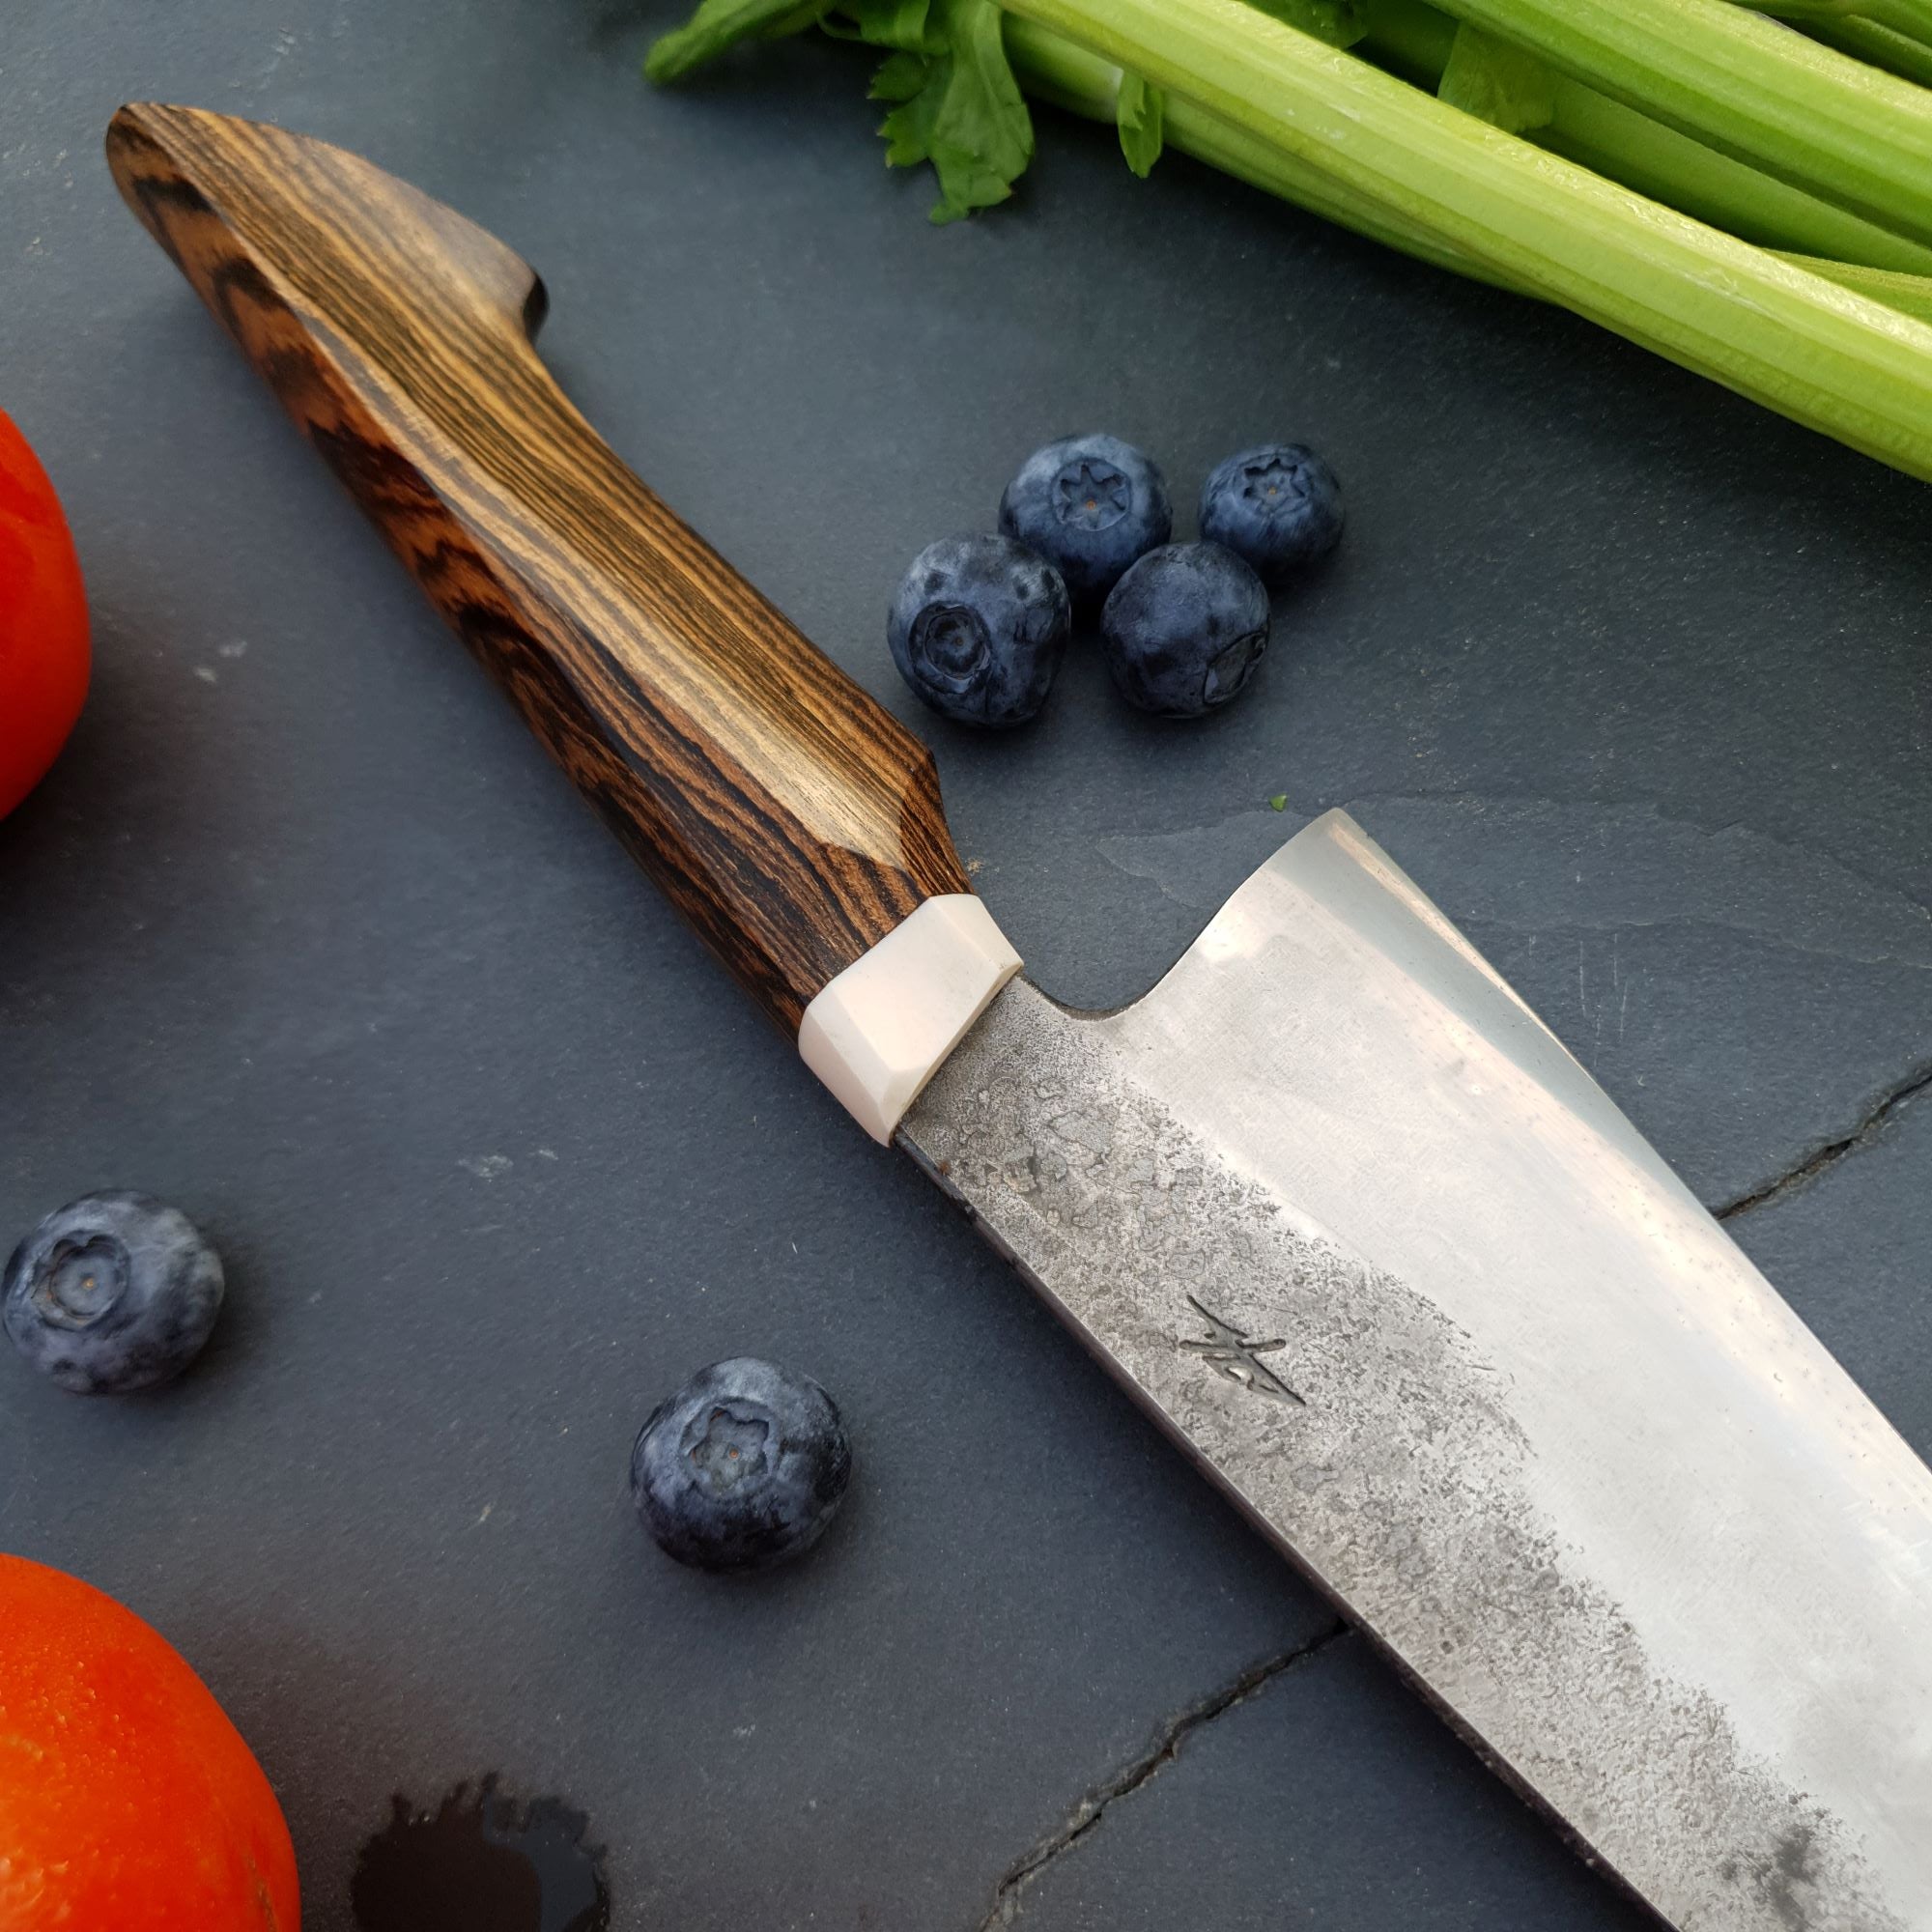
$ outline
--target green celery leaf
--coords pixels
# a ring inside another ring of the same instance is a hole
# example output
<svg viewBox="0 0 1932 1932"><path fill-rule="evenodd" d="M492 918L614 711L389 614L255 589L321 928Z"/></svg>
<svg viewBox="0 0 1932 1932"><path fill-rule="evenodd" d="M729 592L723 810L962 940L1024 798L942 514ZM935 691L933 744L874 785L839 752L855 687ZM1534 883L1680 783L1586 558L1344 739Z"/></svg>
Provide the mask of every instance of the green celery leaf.
<svg viewBox="0 0 1932 1932"><path fill-rule="evenodd" d="M1163 91L1130 71L1122 73L1117 101L1117 122L1122 153L1131 171L1145 180L1162 151L1165 97Z"/></svg>
<svg viewBox="0 0 1932 1932"><path fill-rule="evenodd" d="M833 36L895 50L932 54L944 52L944 43L932 24L933 0L837 0L819 24Z"/></svg>
<svg viewBox="0 0 1932 1932"><path fill-rule="evenodd" d="M936 54L895 52L882 66L872 84L872 97L896 103L881 125L890 166L930 161L937 174L942 196L930 218L942 224L1006 199L1034 154L1031 119L1005 52L1000 11L994 0L932 0L932 20L945 50Z"/></svg>
<svg viewBox="0 0 1932 1932"><path fill-rule="evenodd" d="M1348 48L1363 38L1368 29L1365 0L1248 0L1257 10L1337 48Z"/></svg>
<svg viewBox="0 0 1932 1932"><path fill-rule="evenodd" d="M873 99L898 103L878 128L887 143L887 166L896 167L917 165L930 156L929 137L923 122L926 110L920 105L927 95L935 63L924 56L901 52L889 57L878 69L868 93Z"/></svg>
<svg viewBox="0 0 1932 1932"><path fill-rule="evenodd" d="M868 99L898 103L911 100L928 84L933 63L927 58L919 54L907 52L891 55L877 69L868 91Z"/></svg>
<svg viewBox="0 0 1932 1932"><path fill-rule="evenodd" d="M1441 100L1514 134L1549 125L1555 114L1556 75L1534 55L1463 22L1459 26L1437 92Z"/></svg>
<svg viewBox="0 0 1932 1932"><path fill-rule="evenodd" d="M745 39L756 36L801 32L819 18L833 0L702 0L685 25L662 35L648 50L644 71L651 80L662 83L675 80Z"/></svg>

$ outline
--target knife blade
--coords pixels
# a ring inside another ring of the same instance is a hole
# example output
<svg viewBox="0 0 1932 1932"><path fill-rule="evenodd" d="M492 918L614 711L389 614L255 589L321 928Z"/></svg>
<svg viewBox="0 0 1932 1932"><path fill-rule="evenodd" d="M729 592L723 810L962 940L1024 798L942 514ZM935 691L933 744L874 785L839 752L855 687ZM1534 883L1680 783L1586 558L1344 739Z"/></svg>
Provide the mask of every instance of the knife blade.
<svg viewBox="0 0 1932 1932"><path fill-rule="evenodd" d="M1294 837L1235 895L1157 988L1118 1014L1072 1013L1032 987L952 852L930 755L667 509L591 432L534 355L543 285L514 253L453 212L342 150L225 116L143 104L115 116L107 154L123 193L577 784L857 1120L923 1166L1264 1533L1342 1604L1490 1761L1680 1932L1907 1932L1932 1919L1932 1475L1559 1042L1355 824L1333 812Z"/></svg>
<svg viewBox="0 0 1932 1932"><path fill-rule="evenodd" d="M1676 1926L1849 1932L1932 1924L1927 1639L1932 1476L1578 1064L1347 814L1333 811L1302 831L1241 887L1159 986L1106 1017L1068 1013L1016 980L912 1106L900 1138L1167 1430L1272 1539L1360 1623L1502 1774L1557 1813L1573 1835Z"/></svg>

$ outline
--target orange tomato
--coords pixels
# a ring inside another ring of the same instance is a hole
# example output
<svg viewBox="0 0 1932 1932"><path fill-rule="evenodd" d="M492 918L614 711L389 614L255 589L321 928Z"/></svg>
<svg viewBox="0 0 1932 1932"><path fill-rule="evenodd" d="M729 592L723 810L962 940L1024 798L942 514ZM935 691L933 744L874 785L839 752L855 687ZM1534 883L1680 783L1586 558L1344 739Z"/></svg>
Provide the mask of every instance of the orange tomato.
<svg viewBox="0 0 1932 1932"><path fill-rule="evenodd" d="M60 503L45 473L16 426L0 411L0 817L16 806L51 764L78 717L87 691L90 663L88 615L78 561Z"/></svg>
<svg viewBox="0 0 1932 1932"><path fill-rule="evenodd" d="M17 1932L298 1932L299 1909L293 1848L273 1793L248 1748L200 1679L157 1633L110 1598L71 1577L21 1558L0 1555L0 1927Z"/></svg>

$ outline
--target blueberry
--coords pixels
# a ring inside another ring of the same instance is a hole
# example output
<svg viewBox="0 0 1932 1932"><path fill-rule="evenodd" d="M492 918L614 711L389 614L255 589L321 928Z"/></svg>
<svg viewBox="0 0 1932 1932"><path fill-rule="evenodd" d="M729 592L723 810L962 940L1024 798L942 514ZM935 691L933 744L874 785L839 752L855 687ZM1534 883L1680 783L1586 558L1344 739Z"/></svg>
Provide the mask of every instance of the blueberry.
<svg viewBox="0 0 1932 1932"><path fill-rule="evenodd" d="M16 1247L0 1281L0 1321L19 1353L61 1387L80 1393L122 1393L162 1383L178 1375L204 1347L222 1304L224 1284L221 1261L184 1213L155 1199L132 1191L106 1191L86 1196L46 1216Z"/></svg>
<svg viewBox="0 0 1932 1932"><path fill-rule="evenodd" d="M941 539L921 552L901 582L889 611L888 639L895 663L911 689L931 707L960 722L997 727L1016 725L1032 718L1045 701L1064 654L1070 618L1067 591L1058 572L1035 553L1003 536Z"/></svg>
<svg viewBox="0 0 1932 1932"><path fill-rule="evenodd" d="M1076 605L1097 605L1133 562L1172 534L1172 511L1166 482L1158 467L1141 451L1114 437L1095 434L1064 439L1033 452L1004 492L1000 508L1000 529L1043 555L1059 569Z"/></svg>
<svg viewBox="0 0 1932 1932"><path fill-rule="evenodd" d="M1201 535L1235 552L1266 581L1277 583L1295 569L1315 561L1334 548L1342 532L1344 518L1341 486L1331 468L1312 450L1299 444L1265 444L1228 458L1208 475L1200 502Z"/></svg>
<svg viewBox="0 0 1932 1932"><path fill-rule="evenodd" d="M703 1368L651 1413L633 1446L630 1478L634 1505L662 1548L682 1563L711 1571L758 1570L782 1562L815 1543L837 1514L850 1476L851 1451L837 1406L816 1381L762 1360L740 1356Z"/></svg>
<svg viewBox="0 0 1932 1932"><path fill-rule="evenodd" d="M1230 701L1244 688L1266 647L1269 620L1268 594L1256 573L1234 553L1214 543L1166 545L1148 554L1123 576L1106 602L1101 620L1103 653L1117 688L1132 703L1152 713L1195 717Z"/></svg>

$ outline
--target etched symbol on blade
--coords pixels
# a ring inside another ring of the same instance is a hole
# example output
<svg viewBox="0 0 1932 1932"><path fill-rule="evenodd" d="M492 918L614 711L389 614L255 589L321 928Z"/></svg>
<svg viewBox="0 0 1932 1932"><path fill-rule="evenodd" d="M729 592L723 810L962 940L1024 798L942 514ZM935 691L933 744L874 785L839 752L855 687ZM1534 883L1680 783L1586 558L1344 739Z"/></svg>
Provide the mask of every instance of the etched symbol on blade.
<svg viewBox="0 0 1932 1932"><path fill-rule="evenodd" d="M1219 1375L1258 1394L1305 1406L1305 1399L1280 1379L1259 1357L1286 1348L1285 1339L1252 1340L1238 1328L1217 1317L1191 1294L1185 1298L1208 1325L1209 1335L1205 1339L1182 1339L1179 1347L1198 1355Z"/></svg>

